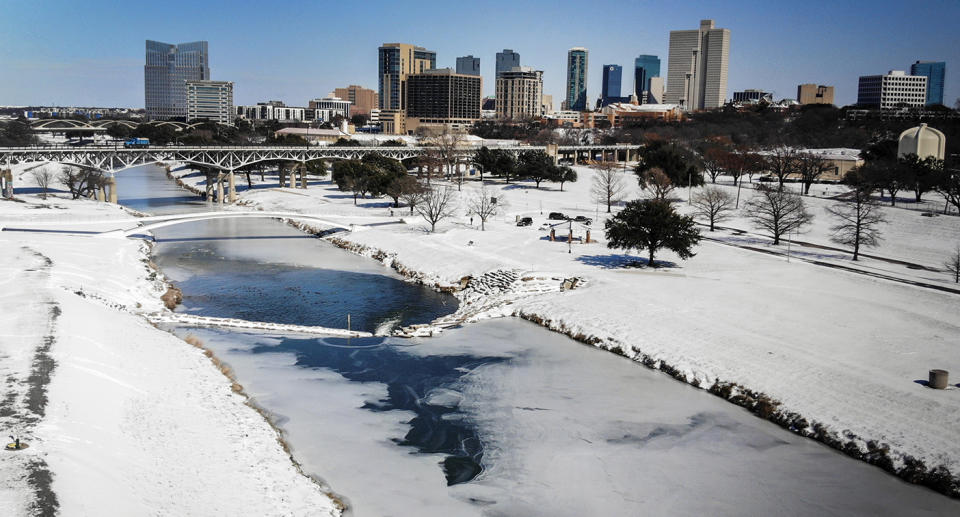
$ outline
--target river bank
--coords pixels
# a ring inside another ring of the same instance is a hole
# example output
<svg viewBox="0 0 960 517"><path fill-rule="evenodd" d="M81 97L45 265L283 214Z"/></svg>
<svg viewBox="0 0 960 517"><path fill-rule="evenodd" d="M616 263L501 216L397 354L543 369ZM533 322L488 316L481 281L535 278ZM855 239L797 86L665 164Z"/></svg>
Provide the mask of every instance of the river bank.
<svg viewBox="0 0 960 517"><path fill-rule="evenodd" d="M705 242L696 258L677 267L653 271L624 267L638 258L605 250L604 244L572 246L546 241L543 230L517 228L511 223L514 212L535 215L537 205L571 214L595 215L587 193L591 171L580 167L581 181L567 193L500 184L493 185L511 205L510 217L487 223L488 231L480 233L462 214L443 224L435 235L424 231L422 223L411 217L407 228L377 229L328 237L333 243L378 260L429 286L458 290L494 271L511 271L517 279L538 276L558 277L557 288L541 295L512 297L513 282L499 293L502 299L488 310L477 311L460 322L502 315L520 316L600 348L608 349L730 400L794 432L824 442L852 456L877 465L908 480L956 495L960 452L957 390L935 392L917 383L934 364L957 369L948 338L960 332L955 296L829 270ZM269 188L269 179L257 189L240 191L243 202L257 208L320 214L386 214L391 208L381 200L361 200L358 207L327 181L316 181L308 190ZM583 288L560 290L564 278L585 278ZM202 178L183 170L175 175L187 184L200 185ZM466 302L470 288L459 295Z"/></svg>
<svg viewBox="0 0 960 517"><path fill-rule="evenodd" d="M70 223L95 220L128 219L132 213L114 205L87 200L74 200L56 189L44 200L30 184L30 174L16 168L18 193L14 201L0 201L0 216L5 224L58 223L45 233L0 232L0 256L3 311L0 315L0 373L7 387L0 409L0 428L30 444L30 448L7 454L0 468L0 514L9 515L127 515L152 514L189 515L339 515L342 508L325 487L301 473L282 444L279 434L199 349L150 324L142 315L165 310L160 297L168 290L163 277L150 266L150 247L141 241L96 238L83 234L103 227ZM55 233L64 230L77 230L80 234Z"/></svg>

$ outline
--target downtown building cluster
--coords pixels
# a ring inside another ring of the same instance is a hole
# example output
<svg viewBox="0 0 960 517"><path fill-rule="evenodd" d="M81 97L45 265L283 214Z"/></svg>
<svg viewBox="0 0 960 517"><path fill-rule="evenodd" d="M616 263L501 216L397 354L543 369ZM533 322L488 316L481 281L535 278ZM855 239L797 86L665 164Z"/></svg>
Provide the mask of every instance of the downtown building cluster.
<svg viewBox="0 0 960 517"><path fill-rule="evenodd" d="M521 64L521 54L509 48L495 54L494 98L484 98L479 56L457 56L455 68L437 68L437 52L408 43L384 43L378 48L377 91L354 85L336 89L327 96L309 100L306 106L289 106L275 100L240 106L234 105L234 82L211 80L208 43L204 41L176 44L146 41L145 104L147 119L206 120L228 124L239 118L254 121L276 121L293 124L317 124L362 114L366 124L361 130L403 135L442 130L464 131L485 117L508 121L543 120L547 125L581 127L616 127L640 118L682 120L686 112L756 104L785 108L795 105L834 104L835 86L811 83L799 84L796 98L775 102L772 93L761 89L747 89L727 95L731 30L717 27L713 20L701 20L697 29L670 31L666 74L663 78L660 56L640 53L627 74L619 63L602 64L600 95L593 101L588 97L589 49L580 46L567 50L564 88L560 110L555 110L552 96L545 93L542 70ZM857 103L860 108L885 110L943 103L945 62L916 61L907 72L892 70L888 74L860 77Z"/></svg>
<svg viewBox="0 0 960 517"><path fill-rule="evenodd" d="M234 82L211 80L208 41L173 44L147 40L146 45L144 76L145 113L148 120L208 121L231 125L238 118L254 121L274 120L282 123L329 122L338 117L347 119L356 114L375 116L378 104L378 92L355 85L339 88L326 97L309 100L306 107L287 106L283 102L272 100L244 106L234 104Z"/></svg>

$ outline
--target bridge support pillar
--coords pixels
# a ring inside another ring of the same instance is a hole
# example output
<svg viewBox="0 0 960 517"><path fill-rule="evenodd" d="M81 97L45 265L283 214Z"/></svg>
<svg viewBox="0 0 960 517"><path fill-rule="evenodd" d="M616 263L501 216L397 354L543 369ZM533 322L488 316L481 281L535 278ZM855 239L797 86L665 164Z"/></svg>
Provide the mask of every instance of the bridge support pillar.
<svg viewBox="0 0 960 517"><path fill-rule="evenodd" d="M554 166L558 165L559 158L558 153L558 144L546 144L546 153L552 158Z"/></svg>
<svg viewBox="0 0 960 517"><path fill-rule="evenodd" d="M573 156L572 160L574 165L577 165L578 163L578 151L574 150L572 154Z"/></svg>
<svg viewBox="0 0 960 517"><path fill-rule="evenodd" d="M8 169L0 171L0 187L2 187L2 196L9 199L13 197L13 179L12 170ZM9 160L7 166L9 167Z"/></svg>
<svg viewBox="0 0 960 517"><path fill-rule="evenodd" d="M303 189L307 189L308 184L307 181L307 170L305 164L302 163L300 173L300 187Z"/></svg>
<svg viewBox="0 0 960 517"><path fill-rule="evenodd" d="M95 189L95 199L98 201L102 202L106 201L105 186L101 185Z"/></svg>
<svg viewBox="0 0 960 517"><path fill-rule="evenodd" d="M235 175L233 170L231 169L228 174L228 194L229 198L228 201L232 203L236 202L236 190Z"/></svg>
<svg viewBox="0 0 960 517"><path fill-rule="evenodd" d="M222 178L219 174L217 180L217 202L223 205L224 201L224 190Z"/></svg>
<svg viewBox="0 0 960 517"><path fill-rule="evenodd" d="M110 177L107 184L109 189L109 202L114 204L118 204L118 195L116 181L114 177Z"/></svg>

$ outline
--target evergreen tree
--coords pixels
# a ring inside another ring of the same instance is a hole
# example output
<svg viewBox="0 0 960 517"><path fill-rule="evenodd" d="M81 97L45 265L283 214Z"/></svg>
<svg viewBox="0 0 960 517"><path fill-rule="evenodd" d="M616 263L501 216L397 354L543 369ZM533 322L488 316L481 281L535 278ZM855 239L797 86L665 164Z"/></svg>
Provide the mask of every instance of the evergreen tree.
<svg viewBox="0 0 960 517"><path fill-rule="evenodd" d="M653 267L657 267L654 258L657 251L664 248L673 251L683 260L693 257L692 248L699 243L701 237L692 218L678 214L668 202L660 200L638 200L629 202L622 211L606 221L605 232L609 248L648 250L648 264Z"/></svg>

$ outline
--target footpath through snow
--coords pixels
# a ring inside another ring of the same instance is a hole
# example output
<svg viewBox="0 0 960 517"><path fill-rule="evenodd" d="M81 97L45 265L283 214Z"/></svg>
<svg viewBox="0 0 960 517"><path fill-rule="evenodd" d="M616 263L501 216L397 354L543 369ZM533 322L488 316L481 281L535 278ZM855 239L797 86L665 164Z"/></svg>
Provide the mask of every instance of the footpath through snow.
<svg viewBox="0 0 960 517"><path fill-rule="evenodd" d="M0 377L5 387L0 406L0 431L20 437L30 448L15 452L0 451L0 516L53 514L76 515L340 515L340 505L318 484L301 473L282 446L278 433L201 350L151 325L142 315L163 310L160 297L166 286L149 264L149 247L141 241L46 233L0 232ZM76 201L59 192L44 201L36 195L17 195L17 201L0 201L0 222L27 225L32 222L60 220L67 229L70 221L129 218L130 214L116 206L86 200ZM29 183L29 174L23 174L16 185Z"/></svg>
<svg viewBox="0 0 960 517"><path fill-rule="evenodd" d="M282 210L321 215L393 216L407 223L326 237L341 246L376 259L425 284L457 291L464 301L452 324L501 315L521 316L588 343L620 353L724 397L782 425L944 492L960 493L960 389L930 390L922 384L931 368L951 370L954 384L960 376L960 299L958 295L730 246L742 243L779 253L786 251L752 230L741 216L725 224L736 230L712 234L721 242L703 240L694 259L682 262L668 252L658 258L678 265L657 270L629 267L641 258L606 248L602 233L604 212L590 197L591 168L576 167L580 179L559 192L555 185L487 184L510 210L486 224L486 232L462 210L431 234L424 222L405 208L391 208L388 199L360 199L357 204L328 181L312 181L308 189L277 188L276 176L255 177L253 190L240 181L242 203L266 210ZM929 219L912 210L888 209L887 241L869 254L925 265L921 270L894 262L866 259L853 264L843 252L792 248L793 254L894 277L951 286L938 264L960 240L960 218L943 216ZM569 245L548 240L545 214L554 211L597 218L592 236L598 243ZM829 246L828 200L808 198L816 223L802 239ZM202 190L203 176L175 167L171 174L189 188ZM499 273L510 277L497 289L484 288L481 280ZM627 173L628 199L641 197L632 174ZM461 201L477 193L478 181L463 185ZM534 217L532 227L516 227L513 221L517 215ZM562 284L573 278L581 283L573 290ZM412 330L421 335L438 328ZM744 188L742 203L753 193Z"/></svg>

